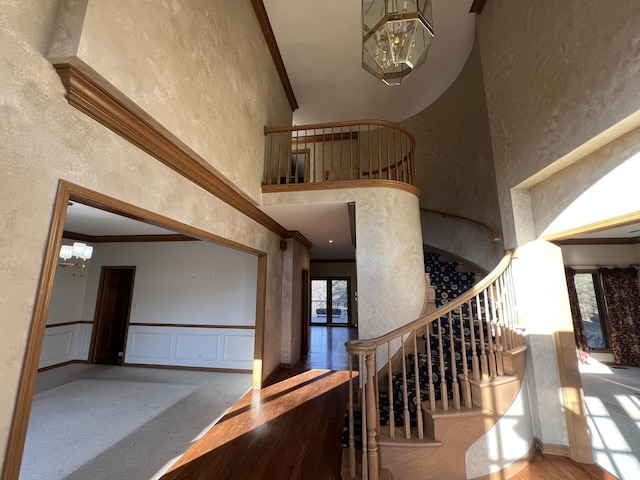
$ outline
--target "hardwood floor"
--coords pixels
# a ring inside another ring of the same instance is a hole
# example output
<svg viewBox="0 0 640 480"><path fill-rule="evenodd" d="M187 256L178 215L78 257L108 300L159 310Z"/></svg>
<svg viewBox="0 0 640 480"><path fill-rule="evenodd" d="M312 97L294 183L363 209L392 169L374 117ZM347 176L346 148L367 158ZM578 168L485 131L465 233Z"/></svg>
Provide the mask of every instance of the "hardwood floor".
<svg viewBox="0 0 640 480"><path fill-rule="evenodd" d="M348 395L347 357L344 353L344 342L355 335L354 329L339 327L312 327L309 355L294 369L282 370L273 384L259 391L250 391L211 429L187 451L183 457L163 476L162 480L235 479L317 479L340 480L341 456L341 440L343 421Z"/></svg>
<svg viewBox="0 0 640 480"><path fill-rule="evenodd" d="M310 352L295 368L281 371L272 384L259 391L250 391L177 461L161 480L224 480L228 479L339 480L342 454L340 447L344 413L348 395L348 359L344 351L344 342L355 336L355 330L341 327L311 327ZM529 465L510 480L616 480L613 476L606 474L598 466L578 464L566 458L537 453Z"/></svg>

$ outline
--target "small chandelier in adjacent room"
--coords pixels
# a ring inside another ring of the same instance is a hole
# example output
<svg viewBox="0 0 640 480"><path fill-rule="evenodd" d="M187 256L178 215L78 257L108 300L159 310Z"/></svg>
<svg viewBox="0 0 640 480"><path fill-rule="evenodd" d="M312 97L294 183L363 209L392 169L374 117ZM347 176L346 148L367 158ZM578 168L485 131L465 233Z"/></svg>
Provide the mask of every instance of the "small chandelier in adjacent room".
<svg viewBox="0 0 640 480"><path fill-rule="evenodd" d="M93 246L89 246L84 243L74 242L73 245L62 245L60 250L59 257L63 261L57 264L62 267L73 266L74 270L74 277L77 269L80 268L80 276L82 276L86 265L86 261L92 257L93 250ZM66 262L74 256L75 261L71 262Z"/></svg>
<svg viewBox="0 0 640 480"><path fill-rule="evenodd" d="M398 85L420 66L425 62L428 50L434 37L432 23L431 0L362 0L363 45L362 56L362 62L363 68L382 80L386 85Z"/></svg>

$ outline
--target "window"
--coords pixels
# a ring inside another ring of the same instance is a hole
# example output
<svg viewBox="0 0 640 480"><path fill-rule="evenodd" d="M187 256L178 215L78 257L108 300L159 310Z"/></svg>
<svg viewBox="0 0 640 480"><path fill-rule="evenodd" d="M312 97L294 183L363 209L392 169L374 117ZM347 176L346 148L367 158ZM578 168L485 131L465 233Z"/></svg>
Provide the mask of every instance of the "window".
<svg viewBox="0 0 640 480"><path fill-rule="evenodd" d="M610 348L609 344L604 303L601 291L599 274L596 272L577 272L575 276L575 283L580 309L582 320L587 338L588 348L594 350L607 350Z"/></svg>
<svg viewBox="0 0 640 480"><path fill-rule="evenodd" d="M311 284L311 325L349 325L349 295L350 287L348 278L313 278Z"/></svg>

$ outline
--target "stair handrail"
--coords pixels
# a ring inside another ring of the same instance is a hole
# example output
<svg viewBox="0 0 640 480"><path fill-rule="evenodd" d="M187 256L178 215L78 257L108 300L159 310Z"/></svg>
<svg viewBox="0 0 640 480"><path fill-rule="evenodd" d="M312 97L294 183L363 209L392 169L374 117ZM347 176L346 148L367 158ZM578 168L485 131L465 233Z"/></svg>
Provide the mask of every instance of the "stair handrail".
<svg viewBox="0 0 640 480"><path fill-rule="evenodd" d="M407 334L430 323L471 300L497 280L510 264L513 255L512 251L508 251L501 260L494 270L476 284L469 290L455 299L440 307L433 311L428 313L405 325L380 336L370 339L357 339L351 340L345 343L346 350L351 354L363 354L372 353L380 346L394 339Z"/></svg>
<svg viewBox="0 0 640 480"><path fill-rule="evenodd" d="M383 428L379 415L385 408L388 416L388 437L395 438L397 425L405 426L400 432L407 440L414 439L414 433L420 441L424 435L422 411L473 409L477 402L479 384L505 375L506 356L520 350L523 343L522 329L518 324L512 268L513 251L507 251L494 270L467 291L445 304L407 324L375 338L350 340L344 344L349 356L349 369L352 380L349 384L349 478L356 477L354 421L356 408L359 404L362 420L361 451L362 479L379 480L381 471L378 450L378 438ZM420 353L415 339L420 333L425 342L425 351ZM378 365L378 351L386 356L386 365ZM357 356L358 376L353 375L353 356ZM387 389L386 405L382 405L380 393ZM354 378L359 394L354 396ZM407 370L406 357L413 365ZM399 344L392 348L390 343L399 340ZM398 365L402 370L400 376L395 370ZM413 352L407 358L406 349Z"/></svg>
<svg viewBox="0 0 640 480"><path fill-rule="evenodd" d="M471 218L456 214L441 211L437 210L420 207L420 211L440 215L444 217L449 217L464 221L478 226L486 231L492 238L494 242L498 242L501 238L500 234L494 229L488 225L480 221Z"/></svg>

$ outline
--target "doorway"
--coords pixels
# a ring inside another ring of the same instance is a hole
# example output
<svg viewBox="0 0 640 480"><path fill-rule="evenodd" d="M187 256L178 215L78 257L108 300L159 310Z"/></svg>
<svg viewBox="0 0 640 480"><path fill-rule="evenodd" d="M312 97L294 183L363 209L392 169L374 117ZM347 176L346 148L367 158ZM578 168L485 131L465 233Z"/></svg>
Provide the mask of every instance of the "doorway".
<svg viewBox="0 0 640 480"><path fill-rule="evenodd" d="M329 277L325 278L313 278L311 281L311 325L321 325L332 326L337 325L348 326L351 324L350 319L349 302L350 296L350 279L347 277Z"/></svg>
<svg viewBox="0 0 640 480"><path fill-rule="evenodd" d="M119 365L123 364L126 333L130 314L135 272L135 267L120 267L102 266L96 308L95 326L93 335L91 361L98 364Z"/></svg>

